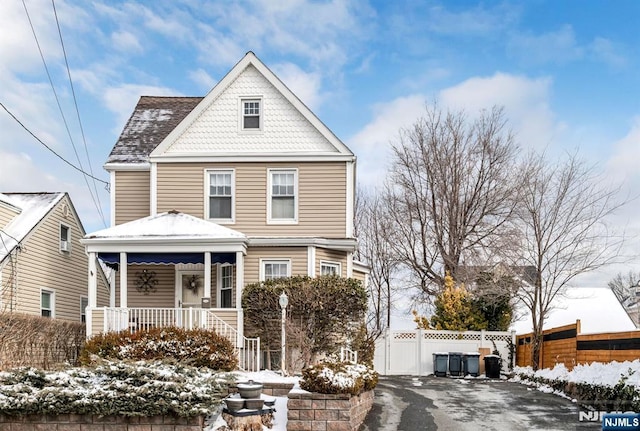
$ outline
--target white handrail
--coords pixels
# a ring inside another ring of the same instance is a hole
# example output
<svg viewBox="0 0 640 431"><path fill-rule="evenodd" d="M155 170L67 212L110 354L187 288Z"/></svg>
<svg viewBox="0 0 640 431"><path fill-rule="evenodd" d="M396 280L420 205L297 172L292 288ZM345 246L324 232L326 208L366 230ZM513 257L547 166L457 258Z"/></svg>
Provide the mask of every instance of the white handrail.
<svg viewBox="0 0 640 431"><path fill-rule="evenodd" d="M358 360L358 352L344 347L342 347L340 353L340 361L343 362L349 362L353 364L357 364Z"/></svg>

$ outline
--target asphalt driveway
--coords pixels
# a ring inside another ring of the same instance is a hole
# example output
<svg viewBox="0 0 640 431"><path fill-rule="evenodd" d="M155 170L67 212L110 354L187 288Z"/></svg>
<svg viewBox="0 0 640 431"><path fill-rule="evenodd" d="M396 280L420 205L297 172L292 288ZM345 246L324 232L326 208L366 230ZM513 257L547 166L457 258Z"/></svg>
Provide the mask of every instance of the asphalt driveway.
<svg viewBox="0 0 640 431"><path fill-rule="evenodd" d="M557 395L542 392L534 388L504 380L444 378L431 376L418 378L403 376L381 377L375 392L374 406L360 429L362 431L429 431L433 430L444 431L488 430L503 431L536 430L601 430L600 422L580 422L579 417L580 406L570 400Z"/></svg>

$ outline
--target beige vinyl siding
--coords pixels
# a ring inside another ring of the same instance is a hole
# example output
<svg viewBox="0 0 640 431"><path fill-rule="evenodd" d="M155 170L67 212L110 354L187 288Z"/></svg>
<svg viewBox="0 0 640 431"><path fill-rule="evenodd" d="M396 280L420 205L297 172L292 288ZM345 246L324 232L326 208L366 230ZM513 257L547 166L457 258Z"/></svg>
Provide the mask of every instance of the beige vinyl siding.
<svg viewBox="0 0 640 431"><path fill-rule="evenodd" d="M352 278L353 278L362 282L363 284L364 282L366 277L366 273L360 271L354 270L352 272Z"/></svg>
<svg viewBox="0 0 640 431"><path fill-rule="evenodd" d="M245 284L255 283L259 281L260 269L260 259L290 259L291 263L291 275L307 275L307 262L308 260L307 247L250 247L247 251L245 258Z"/></svg>
<svg viewBox="0 0 640 431"><path fill-rule="evenodd" d="M227 225L248 235L317 236L332 238L344 238L346 234L346 162L309 162L307 163L235 163L231 164L201 163L168 163L158 164L158 213L174 209L201 218L205 218L205 169L235 169L235 223ZM268 170L273 168L289 168L298 170L298 224L267 224L267 180Z"/></svg>
<svg viewBox="0 0 640 431"><path fill-rule="evenodd" d="M18 213L15 211L0 204L0 228L1 228L7 225Z"/></svg>
<svg viewBox="0 0 640 431"><path fill-rule="evenodd" d="M66 217L62 208L70 203L65 196L36 227L23 243L23 251L18 253L16 274L18 283L16 308L18 312L36 315L41 315L41 289L54 291L54 318L81 322L80 299L88 296L88 259L79 241L82 235L79 225L73 211L68 211ZM60 251L60 223L70 227L71 251L67 253ZM108 293L104 277L99 273L98 280L98 305L108 305ZM6 280L4 273L2 280Z"/></svg>
<svg viewBox="0 0 640 431"><path fill-rule="evenodd" d="M321 275L320 268L321 261L324 261L334 263L339 263L341 266L341 272L340 276L346 277L346 252L327 249L321 248L316 248L316 258L315 269L316 275Z"/></svg>
<svg viewBox="0 0 640 431"><path fill-rule="evenodd" d="M115 224L117 225L148 216L150 215L150 173L147 171L115 171Z"/></svg>

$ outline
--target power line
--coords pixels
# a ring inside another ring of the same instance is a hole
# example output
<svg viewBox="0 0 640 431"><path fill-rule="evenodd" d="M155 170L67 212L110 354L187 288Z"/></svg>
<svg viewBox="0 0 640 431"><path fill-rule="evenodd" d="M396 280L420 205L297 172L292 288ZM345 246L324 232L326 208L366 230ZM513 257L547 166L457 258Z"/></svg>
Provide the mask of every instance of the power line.
<svg viewBox="0 0 640 431"><path fill-rule="evenodd" d="M0 101L0 106L26 131L41 144L61 160L74 169L78 171L84 175L102 183L105 184L105 189L109 192L109 183L86 172L76 166L72 163L67 160L50 147L39 138L29 129Z"/></svg>
<svg viewBox="0 0 640 431"><path fill-rule="evenodd" d="M74 86L71 76L68 60L60 26L55 4L55 0L52 0L52 5L62 49L69 82L72 94L78 122L83 142L91 176L94 175L90 158L83 126L81 119ZM95 179L93 182L95 194L98 202L97 205L98 212L102 220L105 227L106 227L106 223L103 211L102 210L100 198L97 189ZM81 168L83 168L79 157L76 152L77 158ZM87 187L90 188L85 176L85 182L87 183ZM75 152L75 145L74 150Z"/></svg>
<svg viewBox="0 0 640 431"><path fill-rule="evenodd" d="M38 49L53 93L66 130L77 160L80 167L79 171L83 173L83 178L88 189L92 200L96 209L102 220L104 225L106 226L106 222L101 208L96 200L97 194L97 190L95 196L87 180L87 175L93 178L93 173L89 174L85 172L80 158L78 153L65 116L56 90L50 73L41 47L26 4L24 0L22 0L23 6Z"/></svg>

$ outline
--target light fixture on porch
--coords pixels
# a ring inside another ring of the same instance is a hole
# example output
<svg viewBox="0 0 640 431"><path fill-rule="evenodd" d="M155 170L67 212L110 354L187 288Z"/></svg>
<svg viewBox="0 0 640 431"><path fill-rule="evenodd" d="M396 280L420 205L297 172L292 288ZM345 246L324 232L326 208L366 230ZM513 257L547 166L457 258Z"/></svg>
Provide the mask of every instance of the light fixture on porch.
<svg viewBox="0 0 640 431"><path fill-rule="evenodd" d="M144 269L137 273L137 284L136 289L146 295L157 290L156 286L158 282L154 271Z"/></svg>
<svg viewBox="0 0 640 431"><path fill-rule="evenodd" d="M279 297L279 304L282 310L281 319L281 371L283 375L286 375L286 371L285 367L286 357L285 353L286 339L285 323L286 319L286 309L288 305L288 297L284 291Z"/></svg>
<svg viewBox="0 0 640 431"><path fill-rule="evenodd" d="M194 274L193 274L185 280L185 287L195 292L198 290L199 284L199 279L198 275Z"/></svg>

